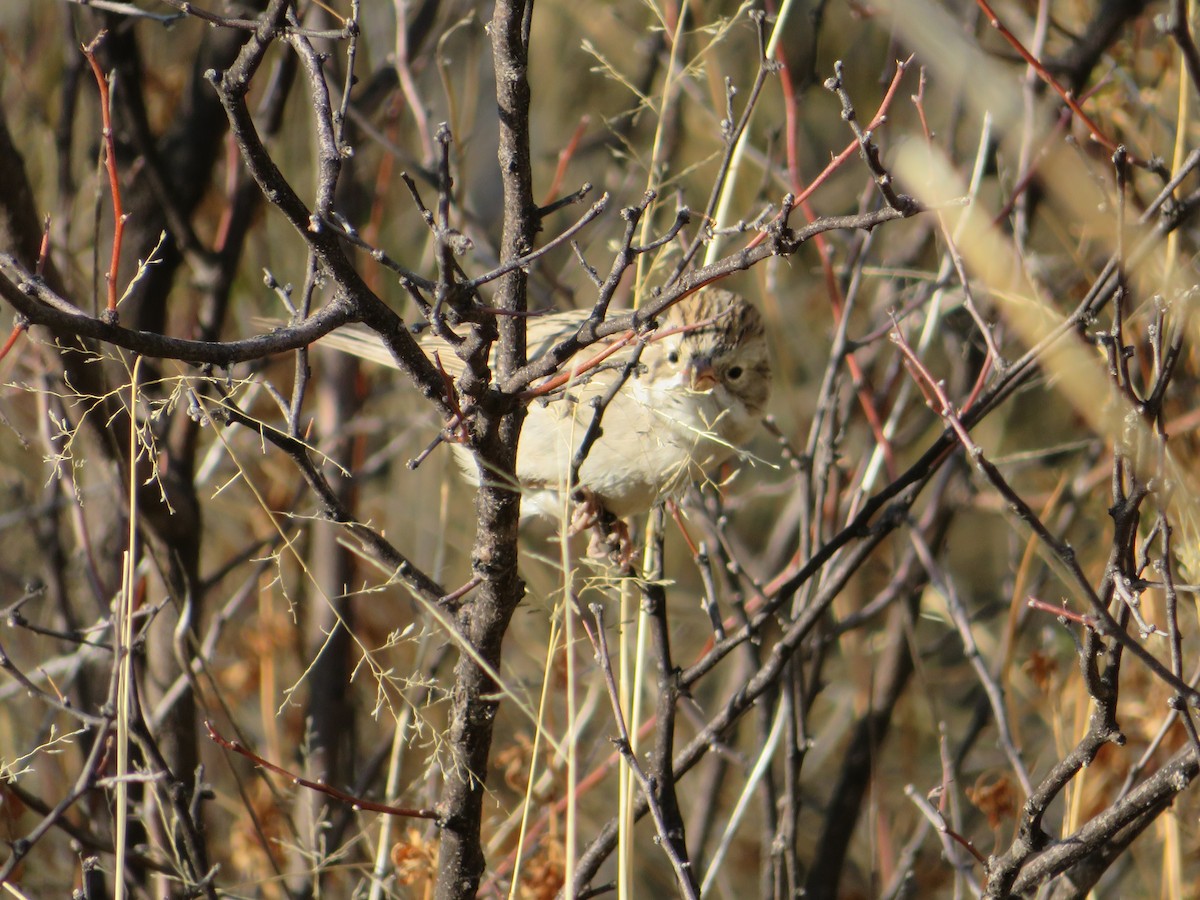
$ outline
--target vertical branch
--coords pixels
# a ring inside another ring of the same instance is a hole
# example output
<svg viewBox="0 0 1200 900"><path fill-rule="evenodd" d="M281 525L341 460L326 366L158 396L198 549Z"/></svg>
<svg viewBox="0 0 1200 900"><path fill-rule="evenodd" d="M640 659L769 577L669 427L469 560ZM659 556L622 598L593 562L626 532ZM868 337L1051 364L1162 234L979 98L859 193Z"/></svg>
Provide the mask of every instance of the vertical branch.
<svg viewBox="0 0 1200 900"><path fill-rule="evenodd" d="M484 476L477 500L477 530L471 565L480 586L475 598L460 609L455 623L478 657L462 654L456 668L448 742L453 758L447 769L440 808L444 824L439 855L436 895L440 900L475 896L485 863L480 838L484 788L497 705L495 682L487 670L499 670L502 639L525 588L517 572L517 533L521 495L509 486L515 470L517 444L524 413L515 394L500 394L481 384L466 387L480 407L471 443ZM530 89L527 72L529 27L533 4L517 0L502 0L496 5L491 30L499 125L498 159L504 199L504 216L500 250L501 262L521 257L531 249L540 224L532 189L529 125ZM525 363L525 320L520 316L500 316L496 361L497 375L502 380ZM518 313L526 311L527 274L519 267L500 278L495 302L502 311Z"/></svg>
<svg viewBox="0 0 1200 900"><path fill-rule="evenodd" d="M676 871L680 880L679 889L682 896L699 896L699 889L694 870L688 859L685 829L676 791L676 776L673 765L676 708L680 694L679 671L672 660L666 605L666 595L663 585L661 527L652 531L659 538L652 548L653 559L640 583L643 593L643 605L648 619L658 672L656 721L657 731L649 772L652 799L660 809L665 831L666 850L670 859L682 861Z"/></svg>
<svg viewBox="0 0 1200 900"><path fill-rule="evenodd" d="M531 93L528 78L528 32L532 5L519 0L508 0L497 4L491 30L496 84L499 125L498 159L504 196L504 217L500 251L501 262L530 253L540 226L537 205L533 195L530 150L529 117ZM499 324L498 375L502 380L525 363L525 324L522 316L502 316ZM523 269L517 269L500 279L496 299L497 307L508 312L521 313L527 310L526 294L528 275Z"/></svg>

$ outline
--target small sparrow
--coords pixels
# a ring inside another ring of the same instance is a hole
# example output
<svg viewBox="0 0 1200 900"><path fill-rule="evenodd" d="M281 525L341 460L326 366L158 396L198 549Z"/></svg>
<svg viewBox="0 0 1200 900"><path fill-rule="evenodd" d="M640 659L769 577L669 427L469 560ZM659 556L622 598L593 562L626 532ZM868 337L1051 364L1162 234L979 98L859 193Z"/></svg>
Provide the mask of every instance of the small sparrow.
<svg viewBox="0 0 1200 900"><path fill-rule="evenodd" d="M706 287L669 308L657 333L642 348L635 367L604 409L600 424L601 431L579 469L577 487L588 502L586 515L572 519L573 532L593 523L601 508L619 519L648 510L660 501L678 496L690 483L710 477L721 464L740 452L760 421L770 391L771 369L762 319L754 307L728 290ZM516 474L523 492L522 515L538 514L561 519L571 484L572 461L596 413L596 405L625 374L637 351L637 341L630 342L590 369L604 343L586 348L562 366L558 375L530 388L533 395L519 441ZM530 318L528 325L528 356L532 360L575 332L589 315L583 310ZM322 344L370 360L392 365L391 356L375 334L359 329L342 329L323 339ZM446 343L429 334L419 341L454 376L463 366ZM452 444L466 477L478 487L479 470L464 446Z"/></svg>

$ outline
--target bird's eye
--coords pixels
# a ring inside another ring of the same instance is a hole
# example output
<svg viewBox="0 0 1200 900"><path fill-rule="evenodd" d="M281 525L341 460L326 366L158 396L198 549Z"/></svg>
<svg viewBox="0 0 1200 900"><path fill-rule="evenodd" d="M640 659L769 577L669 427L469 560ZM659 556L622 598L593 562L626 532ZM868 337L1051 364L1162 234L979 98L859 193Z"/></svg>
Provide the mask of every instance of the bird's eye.
<svg viewBox="0 0 1200 900"><path fill-rule="evenodd" d="M743 375L743 368L740 366L732 366L727 373L727 377L731 380L737 380Z"/></svg>
<svg viewBox="0 0 1200 900"><path fill-rule="evenodd" d="M678 363L680 358L679 352L675 350L671 350L667 355L667 359L669 363L674 364Z"/></svg>

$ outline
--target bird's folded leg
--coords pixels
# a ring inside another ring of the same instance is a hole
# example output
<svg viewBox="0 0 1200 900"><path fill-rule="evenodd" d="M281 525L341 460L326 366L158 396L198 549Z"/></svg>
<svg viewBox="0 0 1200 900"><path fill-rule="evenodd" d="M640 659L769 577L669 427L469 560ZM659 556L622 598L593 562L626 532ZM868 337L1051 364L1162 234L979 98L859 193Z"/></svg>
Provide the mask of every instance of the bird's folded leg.
<svg viewBox="0 0 1200 900"><path fill-rule="evenodd" d="M619 518L609 516L607 521L598 521L593 525L589 542L588 557L602 559L607 557L612 563L622 569L630 567L635 554L635 550L627 523Z"/></svg>
<svg viewBox="0 0 1200 900"><path fill-rule="evenodd" d="M625 568L630 565L635 550L627 524L607 510L599 499L587 487L580 487L575 494L578 500L568 527L568 535L575 536L587 530L591 531L587 553L590 558L600 559L607 558L620 567Z"/></svg>
<svg viewBox="0 0 1200 900"><path fill-rule="evenodd" d="M602 503L589 488L579 486L573 495L573 499L576 501L567 530L568 536L575 536L591 528L601 520L606 511Z"/></svg>

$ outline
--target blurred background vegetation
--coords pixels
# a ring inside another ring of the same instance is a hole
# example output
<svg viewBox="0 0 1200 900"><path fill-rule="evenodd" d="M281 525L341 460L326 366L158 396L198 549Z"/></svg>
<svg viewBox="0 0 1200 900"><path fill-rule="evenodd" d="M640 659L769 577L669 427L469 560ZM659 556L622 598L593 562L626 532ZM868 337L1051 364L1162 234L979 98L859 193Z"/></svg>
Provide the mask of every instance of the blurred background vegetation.
<svg viewBox="0 0 1200 900"><path fill-rule="evenodd" d="M589 196L544 218L547 241L608 193L606 213L530 268L531 309L590 308L597 293L580 260L607 274L631 208L653 189L642 236L664 234L682 206L694 212L681 238L642 258L622 281L613 306L633 309L667 284L691 237L708 232L692 268L743 249L846 148L851 150L789 220L867 214L887 206L828 79L836 68L864 128L894 86L872 138L899 190L930 206L872 229L836 229L724 280L763 310L776 369L771 419L721 489L694 489L681 504L689 538L666 516L661 528L673 661L691 676L672 725L676 750L700 744L676 788L695 878L709 896L1008 896L982 861L994 853L1051 896L1194 897L1199 872L1195 757L1186 690L1196 679L1194 428L1195 97L1186 3L998 3L992 11L1042 65L1036 73L975 3L838 3L752 4L541 0L532 11L529 66L533 182L543 205L592 184ZM0 681L0 866L18 896L102 896L114 891L113 762L74 715L112 716L112 615L129 528L128 394L137 393L143 550L135 563L141 740L126 887L134 896L429 896L438 869L436 824L365 811L271 773L206 738L201 720L294 774L397 807L435 807L451 757L444 743L459 647L447 621L328 517L294 461L251 428L217 423L222 395L271 428L296 431L346 507L451 593L471 578L474 500L444 447L410 469L444 424L406 378L314 347L301 380L293 353L215 369L134 356L104 342L60 355L66 338L35 327L0 360L1 589L6 680ZM88 314L101 315L114 224L96 81L81 48L107 28L96 57L111 78L115 150L128 222L118 292L153 258L119 307L122 326L189 339L236 340L289 316L279 297L328 299L331 276L313 269L308 240L261 197L204 73L229 67L247 31L179 15L171 4L10 1L0 5L0 102L10 144L1 158L6 253L33 269L23 210L48 221L47 283ZM627 820L607 689L578 613L602 602L621 696L643 760L657 744L655 658L634 584L572 543L568 568L554 527L524 525L519 566L528 591L508 631L482 827L485 896L546 897L608 886L628 896L681 889L648 821ZM437 126L450 127L450 220L471 246L457 261L471 277L497 266L504 213L488 6L449 0L296 3L338 108L355 48L336 210L368 245L432 279L438 247L400 174L408 173L427 207L437 203ZM291 47L275 42L248 98L272 159L309 204L319 184L314 95ZM947 428L927 374L971 420L973 439L1057 543L1048 543L959 449L937 452ZM1176 674L1174 685L1103 636L1071 561L1131 638ZM366 285L410 324L421 319L407 289L366 251L352 251ZM771 41L772 58L729 180L721 163ZM1178 795L1130 806L1130 790L1175 766ZM716 734L706 730L763 672L771 681ZM606 825L622 838L576 886L581 858L603 844ZM1056 332L1087 365L1029 345ZM178 781L191 804L192 838L166 791ZM260 6L199 2L221 16L253 18ZM705 595L740 643L715 640ZM1059 866L1045 861L1071 838L1086 852ZM1091 123L1068 110L1047 79L1078 99ZM716 190L729 212L717 221L701 215ZM1096 833L1079 830L1121 812L1130 817ZM1039 824L1025 841L1031 790ZM893 332L921 359L907 363Z"/></svg>

